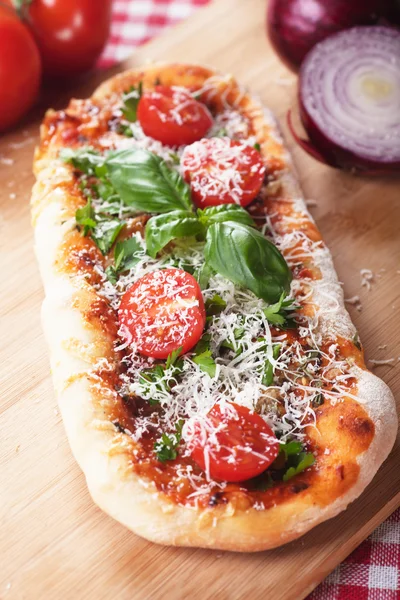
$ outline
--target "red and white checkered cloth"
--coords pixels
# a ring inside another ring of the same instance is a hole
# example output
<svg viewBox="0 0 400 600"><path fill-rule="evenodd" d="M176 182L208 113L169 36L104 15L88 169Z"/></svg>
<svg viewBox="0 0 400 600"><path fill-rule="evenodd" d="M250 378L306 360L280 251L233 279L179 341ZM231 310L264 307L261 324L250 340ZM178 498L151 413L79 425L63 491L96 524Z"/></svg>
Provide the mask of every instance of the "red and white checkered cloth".
<svg viewBox="0 0 400 600"><path fill-rule="evenodd" d="M340 565L318 587L309 597L309 600L400 600L400 508L393 515L377 528L369 538L365 541ZM186 18L200 6L208 4L209 0L114 0L113 15L110 40L99 61L99 66L107 67L129 56L135 47L144 43L160 33L165 28Z"/></svg>

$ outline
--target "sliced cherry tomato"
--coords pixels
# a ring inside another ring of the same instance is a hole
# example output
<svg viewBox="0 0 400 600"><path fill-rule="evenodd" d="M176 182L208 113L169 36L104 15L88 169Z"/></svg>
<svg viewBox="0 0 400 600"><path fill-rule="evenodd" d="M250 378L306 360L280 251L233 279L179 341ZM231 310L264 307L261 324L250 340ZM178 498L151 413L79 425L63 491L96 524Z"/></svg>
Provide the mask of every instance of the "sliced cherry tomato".
<svg viewBox="0 0 400 600"><path fill-rule="evenodd" d="M40 56L31 32L21 22L14 11L8 7L0 5L0 131L13 125L27 112L34 102L37 96L40 84L41 74L41 63Z"/></svg>
<svg viewBox="0 0 400 600"><path fill-rule="evenodd" d="M206 317L204 303L200 288L193 276L183 270L170 268L151 272L145 275L131 286L125 293L122 299L119 311L119 318L121 335L143 355L164 360L173 351L182 346L182 354L191 349L199 340L204 329Z"/></svg>
<svg viewBox="0 0 400 600"><path fill-rule="evenodd" d="M222 204L229 204L236 203L246 207L256 197L260 190L264 179L265 167L260 153L252 147L226 137L203 139L185 148L181 162L185 180L190 183L194 202L201 208Z"/></svg>
<svg viewBox="0 0 400 600"><path fill-rule="evenodd" d="M207 107L193 98L189 92L179 87L171 87L159 85L152 91L144 92L138 104L137 116L145 134L169 146L177 146L191 144L205 135L213 123L212 117Z"/></svg>
<svg viewBox="0 0 400 600"><path fill-rule="evenodd" d="M58 78L72 76L85 72L93 66L105 45L109 35L111 16L111 0L21 0L5 0L21 7L20 11L24 19L30 27L35 38L42 57L44 73L49 76Z"/></svg>
<svg viewBox="0 0 400 600"><path fill-rule="evenodd" d="M195 419L188 425L187 436L188 448L194 461L213 478L231 482L243 481L255 477L267 469L277 456L279 451L279 443L271 429L265 422L260 415L252 412L247 408L234 403L225 403L222 408L220 404L215 404L204 419Z"/></svg>

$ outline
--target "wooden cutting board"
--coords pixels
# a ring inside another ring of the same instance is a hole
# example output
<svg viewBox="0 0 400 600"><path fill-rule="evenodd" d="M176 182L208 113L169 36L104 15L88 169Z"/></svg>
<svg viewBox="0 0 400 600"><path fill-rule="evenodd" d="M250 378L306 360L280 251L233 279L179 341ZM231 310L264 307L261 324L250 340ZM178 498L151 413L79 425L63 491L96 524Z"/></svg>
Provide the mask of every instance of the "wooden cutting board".
<svg viewBox="0 0 400 600"><path fill-rule="evenodd" d="M107 73L95 75L78 88L45 95L36 115L17 130L0 139L1 346L0 351L1 388L0 503L0 599L5 600L45 600L178 599L191 598L224 600L253 599L302 599L380 523L400 504L400 449L398 444L365 493L342 515L318 527L299 540L277 550L249 555L190 549L164 548L141 540L95 508L89 496L83 476L71 456L51 386L48 359L39 319L42 289L33 252L28 202L33 179L31 172L32 152L38 137L39 120L48 104L62 106L72 93L77 96L88 95ZM399 180L370 180L341 173L317 163L295 147L285 128L285 115L295 96L295 78L281 65L269 46L264 30L265 0L220 0L196 13L191 19L136 52L123 66L139 65L149 59L158 60L198 61L231 72L276 112L293 153L306 197L318 203L311 210L333 254L346 297L361 295L362 312L349 307L365 346L367 358L395 357L395 366L376 369L400 400L400 320L398 315L400 308L400 189ZM360 271L367 267L376 274L370 292L360 286Z"/></svg>

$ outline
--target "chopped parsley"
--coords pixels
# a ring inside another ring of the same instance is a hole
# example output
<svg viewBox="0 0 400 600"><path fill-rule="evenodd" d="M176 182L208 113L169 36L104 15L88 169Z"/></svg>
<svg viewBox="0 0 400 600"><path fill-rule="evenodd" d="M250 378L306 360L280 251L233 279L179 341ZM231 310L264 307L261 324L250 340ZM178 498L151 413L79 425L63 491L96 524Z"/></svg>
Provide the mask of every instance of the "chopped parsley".
<svg viewBox="0 0 400 600"><path fill-rule="evenodd" d="M182 428L185 420L180 419L175 426L175 433L169 435L164 433L162 434L161 438L156 441L154 445L154 450L157 456L157 459L161 462L165 462L171 460L175 460L178 455L177 449L182 437Z"/></svg>

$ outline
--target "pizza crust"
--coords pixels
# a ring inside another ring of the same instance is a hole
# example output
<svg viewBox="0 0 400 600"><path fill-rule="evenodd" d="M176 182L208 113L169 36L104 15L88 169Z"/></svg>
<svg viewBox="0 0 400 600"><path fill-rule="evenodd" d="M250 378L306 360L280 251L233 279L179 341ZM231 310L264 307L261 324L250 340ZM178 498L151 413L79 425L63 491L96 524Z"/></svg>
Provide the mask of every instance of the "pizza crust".
<svg viewBox="0 0 400 600"><path fill-rule="evenodd" d="M66 209L68 192L59 184L71 180L70 170L48 153L42 151L37 154L35 169L38 180L33 189L32 204L35 223L35 247L45 289L42 317L46 337L50 350L52 376L71 449L86 478L90 493L100 508L139 535L160 544L201 547L237 551L255 551L273 548L298 537L319 523L338 514L365 489L392 448L397 430L397 418L394 399L387 385L367 370L354 367L354 374L358 381L358 394L365 410L375 424L375 433L369 448L356 458L360 468L358 478L348 490L326 506L320 506L311 492L292 497L287 501L263 511L253 508L243 511L228 505L203 509L179 506L155 488L155 484L136 475L130 465L130 447L124 434L117 433L95 395L90 375L99 361L113 355L112 340L102 332L99 346L99 332L93 324L89 324L78 307L96 300L96 293L83 278L67 276L55 263L55 258L67 232L74 228L74 220ZM344 306L342 289L338 282L329 250L325 249L314 258L323 275L314 292L314 298L319 306L320 325L325 333L351 338L356 331ZM144 74L142 70L120 75L101 86L93 95L98 100L127 87L127 82ZM283 185L289 196L296 199L296 207L311 219L301 195L289 156L284 155L288 168ZM281 139L271 115L264 109L264 118L279 145ZM198 67L180 65L175 68L182 74L202 72L213 73ZM149 67L153 77L155 72L170 73L174 78L174 67L158 65ZM328 297L338 303L339 310L329 313ZM114 391L103 386L100 393L112 395Z"/></svg>

